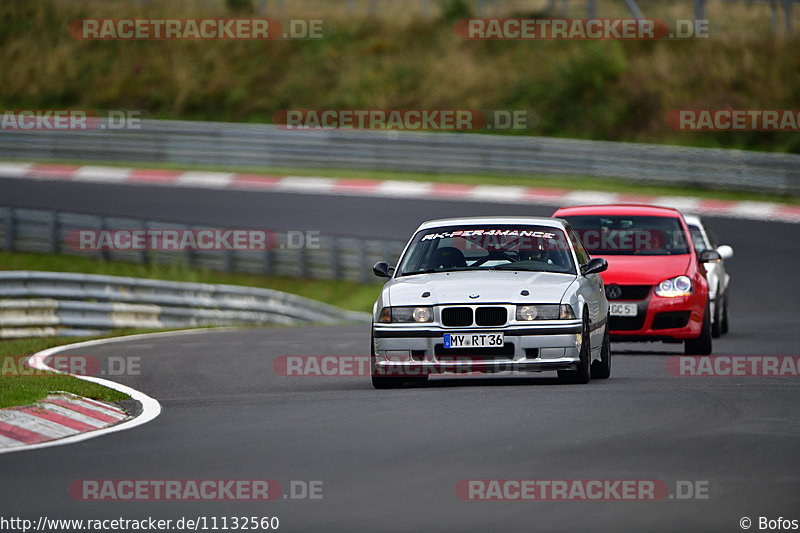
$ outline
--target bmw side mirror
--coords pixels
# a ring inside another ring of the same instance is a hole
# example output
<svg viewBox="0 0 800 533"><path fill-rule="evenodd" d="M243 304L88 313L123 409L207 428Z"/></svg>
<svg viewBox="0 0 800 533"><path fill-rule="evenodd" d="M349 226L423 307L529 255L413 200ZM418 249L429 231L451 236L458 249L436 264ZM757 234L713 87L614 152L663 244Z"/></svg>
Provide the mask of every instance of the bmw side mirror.
<svg viewBox="0 0 800 533"><path fill-rule="evenodd" d="M734 251L732 247L728 245L721 245L716 250L722 259L728 259L734 256Z"/></svg>
<svg viewBox="0 0 800 533"><path fill-rule="evenodd" d="M721 254L714 250L706 250L701 253L699 258L701 263L708 263L718 261L721 259Z"/></svg>
<svg viewBox="0 0 800 533"><path fill-rule="evenodd" d="M373 274L379 277L390 278L391 276L391 272L395 268L391 266L385 261L381 261L376 263L373 267Z"/></svg>
<svg viewBox="0 0 800 533"><path fill-rule="evenodd" d="M606 260L602 258L593 258L581 268L581 273L584 275L599 273L608 270L608 264Z"/></svg>

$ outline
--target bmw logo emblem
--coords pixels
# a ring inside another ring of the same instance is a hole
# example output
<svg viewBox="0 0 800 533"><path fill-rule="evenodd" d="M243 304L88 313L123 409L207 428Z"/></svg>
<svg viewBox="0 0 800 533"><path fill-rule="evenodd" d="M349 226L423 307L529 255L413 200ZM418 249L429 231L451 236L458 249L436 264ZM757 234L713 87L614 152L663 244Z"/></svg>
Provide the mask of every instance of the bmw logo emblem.
<svg viewBox="0 0 800 533"><path fill-rule="evenodd" d="M469 298L474 299L475 299L479 298L479 294L475 293L471 293L470 295L469 293Z"/></svg>

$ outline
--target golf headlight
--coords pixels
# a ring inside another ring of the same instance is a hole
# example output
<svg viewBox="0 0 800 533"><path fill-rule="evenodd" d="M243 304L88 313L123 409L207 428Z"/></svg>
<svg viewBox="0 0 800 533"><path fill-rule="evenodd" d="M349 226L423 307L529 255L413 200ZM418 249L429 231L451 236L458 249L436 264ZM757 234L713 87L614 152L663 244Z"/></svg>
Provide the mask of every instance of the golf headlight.
<svg viewBox="0 0 800 533"><path fill-rule="evenodd" d="M565 319L574 319L575 315L571 306L567 304L557 305L559 304L541 304L537 305L518 305L516 308L516 321L546 320Z"/></svg>
<svg viewBox="0 0 800 533"><path fill-rule="evenodd" d="M690 295L692 292L692 280L688 277L683 275L677 277L665 280L658 284L655 290L656 295L664 297L674 297Z"/></svg>
<svg viewBox="0 0 800 533"><path fill-rule="evenodd" d="M384 307L379 316L379 322L386 323L392 322L395 323L424 323L433 321L433 312L431 307Z"/></svg>

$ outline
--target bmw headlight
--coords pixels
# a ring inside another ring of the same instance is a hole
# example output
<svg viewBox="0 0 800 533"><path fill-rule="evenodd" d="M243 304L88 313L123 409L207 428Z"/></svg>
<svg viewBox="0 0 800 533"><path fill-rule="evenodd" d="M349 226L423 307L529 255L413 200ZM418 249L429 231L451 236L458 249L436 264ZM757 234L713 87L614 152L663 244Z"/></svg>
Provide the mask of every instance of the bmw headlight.
<svg viewBox="0 0 800 533"><path fill-rule="evenodd" d="M688 276L682 275L669 279L665 280L658 284L655 290L656 295L664 297L674 297L690 295L692 292L692 281Z"/></svg>
<svg viewBox="0 0 800 533"><path fill-rule="evenodd" d="M379 322L384 323L424 323L433 321L433 312L432 307L384 307L379 316Z"/></svg>
<svg viewBox="0 0 800 533"><path fill-rule="evenodd" d="M516 308L516 321L523 321L546 320L565 319L574 319L575 315L571 306L567 304L557 305L559 304L539 304L537 305L518 305Z"/></svg>

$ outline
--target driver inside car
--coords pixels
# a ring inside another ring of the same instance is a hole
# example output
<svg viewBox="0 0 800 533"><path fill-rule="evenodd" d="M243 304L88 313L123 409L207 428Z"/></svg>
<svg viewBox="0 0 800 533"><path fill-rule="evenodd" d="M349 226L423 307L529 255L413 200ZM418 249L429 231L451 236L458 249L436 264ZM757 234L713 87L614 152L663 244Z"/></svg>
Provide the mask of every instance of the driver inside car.
<svg viewBox="0 0 800 533"><path fill-rule="evenodd" d="M518 253L519 261L536 261L549 264L553 264L552 260L549 258L549 254L544 250L540 247L532 249L520 249Z"/></svg>
<svg viewBox="0 0 800 533"><path fill-rule="evenodd" d="M451 268L465 268L467 265L463 252L457 248L453 247L444 247L437 250L433 257L433 258L430 268L442 268L446 269Z"/></svg>

